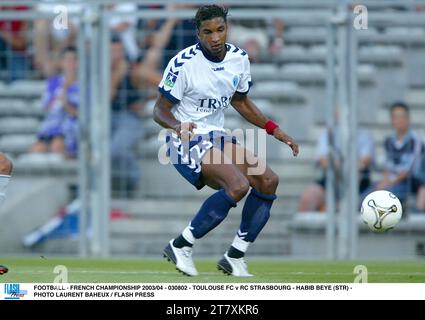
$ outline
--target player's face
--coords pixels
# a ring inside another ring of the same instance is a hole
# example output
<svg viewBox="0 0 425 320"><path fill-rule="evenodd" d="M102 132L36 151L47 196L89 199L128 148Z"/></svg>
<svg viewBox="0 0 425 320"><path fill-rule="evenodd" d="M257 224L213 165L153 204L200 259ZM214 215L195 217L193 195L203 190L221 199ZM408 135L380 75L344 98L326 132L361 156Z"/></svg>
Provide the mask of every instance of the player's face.
<svg viewBox="0 0 425 320"><path fill-rule="evenodd" d="M392 113L392 124L395 130L402 133L406 132L409 128L410 124L409 116L407 112L402 108L395 108Z"/></svg>
<svg viewBox="0 0 425 320"><path fill-rule="evenodd" d="M65 53L62 60L62 67L64 72L67 73L74 73L77 71L78 65L77 56L75 52L71 52L71 51Z"/></svg>
<svg viewBox="0 0 425 320"><path fill-rule="evenodd" d="M222 17L217 17L212 19L203 21L198 31L198 36L201 44L211 55L220 58L224 58L226 51L225 45L227 36L227 25Z"/></svg>

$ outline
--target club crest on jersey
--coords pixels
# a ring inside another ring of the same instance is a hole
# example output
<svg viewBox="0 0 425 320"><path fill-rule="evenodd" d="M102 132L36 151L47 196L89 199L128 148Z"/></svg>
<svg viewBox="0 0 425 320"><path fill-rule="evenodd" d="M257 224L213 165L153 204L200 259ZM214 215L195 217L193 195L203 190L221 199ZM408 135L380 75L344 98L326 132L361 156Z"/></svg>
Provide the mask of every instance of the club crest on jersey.
<svg viewBox="0 0 425 320"><path fill-rule="evenodd" d="M236 89L239 83L240 79L240 77L238 75L235 75L233 79L233 84Z"/></svg>
<svg viewBox="0 0 425 320"><path fill-rule="evenodd" d="M173 73L170 71L167 76L164 82L165 87L172 88L173 88L176 82L177 78L177 76Z"/></svg>

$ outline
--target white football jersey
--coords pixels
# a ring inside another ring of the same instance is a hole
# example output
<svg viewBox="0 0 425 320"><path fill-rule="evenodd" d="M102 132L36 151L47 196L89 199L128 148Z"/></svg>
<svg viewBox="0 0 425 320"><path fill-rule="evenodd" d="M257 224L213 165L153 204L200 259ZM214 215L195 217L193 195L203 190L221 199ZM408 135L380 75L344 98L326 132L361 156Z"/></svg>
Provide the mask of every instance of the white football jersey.
<svg viewBox="0 0 425 320"><path fill-rule="evenodd" d="M199 43L181 51L169 62L159 86L159 92L175 104L171 111L178 121L185 122L194 122L197 126L193 133L204 134L214 130L224 131L224 110L230 106L230 102L234 93L247 94L251 85L250 64L247 53L241 49L231 44L226 44L226 55L222 61L216 61L205 54Z"/></svg>

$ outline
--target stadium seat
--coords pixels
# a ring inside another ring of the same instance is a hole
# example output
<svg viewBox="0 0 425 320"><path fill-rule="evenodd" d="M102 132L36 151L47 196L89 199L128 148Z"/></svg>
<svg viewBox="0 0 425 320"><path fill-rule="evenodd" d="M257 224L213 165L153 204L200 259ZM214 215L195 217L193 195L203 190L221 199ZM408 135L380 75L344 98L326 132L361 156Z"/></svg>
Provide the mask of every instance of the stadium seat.
<svg viewBox="0 0 425 320"><path fill-rule="evenodd" d="M326 45L314 45L309 48L308 52L312 54L317 54L326 55L328 50Z"/></svg>
<svg viewBox="0 0 425 320"><path fill-rule="evenodd" d="M65 181L72 181L74 184L78 178L77 171L78 173L78 165L77 160L66 159L60 154L27 153L23 153L17 158L14 164L16 171L21 173L25 173L30 176L39 175L46 177L57 177L59 176L66 177Z"/></svg>
<svg viewBox="0 0 425 320"><path fill-rule="evenodd" d="M326 28L322 27L307 27L296 26L292 27L289 27L285 35L285 36L290 37L294 37L307 38L313 35L316 37L326 37L327 33Z"/></svg>
<svg viewBox="0 0 425 320"><path fill-rule="evenodd" d="M385 34L392 35L396 35L402 37L403 37L407 35L412 35L425 36L425 30L424 28L416 27L387 27L385 30Z"/></svg>
<svg viewBox="0 0 425 320"><path fill-rule="evenodd" d="M254 81L266 80L270 80L277 79L279 76L279 70L277 65L276 64L268 63L258 63L256 64L252 64L251 66L251 70L252 78L256 80Z"/></svg>
<svg viewBox="0 0 425 320"><path fill-rule="evenodd" d="M27 117L26 118L18 117L2 117L0 120L0 133L4 134L23 133L35 133L39 126L39 120L35 118L31 118Z"/></svg>
<svg viewBox="0 0 425 320"><path fill-rule="evenodd" d="M16 93L14 92L19 93L20 96L40 96L43 92L47 83L43 80L18 80L9 84L8 88L7 89L11 92Z"/></svg>
<svg viewBox="0 0 425 320"><path fill-rule="evenodd" d="M294 82L272 81L264 81L256 83L251 90L251 94L253 98L263 98L276 99L299 95L301 95L301 91L298 85Z"/></svg>
<svg viewBox="0 0 425 320"><path fill-rule="evenodd" d="M0 139L0 150L7 153L11 153L15 155L27 152L36 139L35 135L31 134L5 134Z"/></svg>
<svg viewBox="0 0 425 320"><path fill-rule="evenodd" d="M296 55L305 54L306 50L304 46L298 45L286 45L288 46L284 46L284 47L282 50L283 53L290 55Z"/></svg>
<svg viewBox="0 0 425 320"><path fill-rule="evenodd" d="M0 99L0 113L2 117L7 116L29 116L40 117L44 114L39 105L40 102L38 101L23 99L12 99L6 98L4 99Z"/></svg>

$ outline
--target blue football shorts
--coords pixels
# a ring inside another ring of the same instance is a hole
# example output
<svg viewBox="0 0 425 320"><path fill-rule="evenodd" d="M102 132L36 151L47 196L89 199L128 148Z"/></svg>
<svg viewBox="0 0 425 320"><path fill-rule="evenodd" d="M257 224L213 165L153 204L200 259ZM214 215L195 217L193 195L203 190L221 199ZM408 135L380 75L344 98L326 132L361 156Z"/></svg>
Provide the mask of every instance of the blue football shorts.
<svg viewBox="0 0 425 320"><path fill-rule="evenodd" d="M226 132L218 131L212 131L207 134L198 134L192 137L191 141L182 141L174 132L170 132L166 135L167 155L174 166L181 175L194 186L198 189L202 189L205 185L202 181L201 177L202 159L210 148L216 148L222 151L224 150L224 145L226 142L230 142L234 144L238 144L236 137L226 134Z"/></svg>

